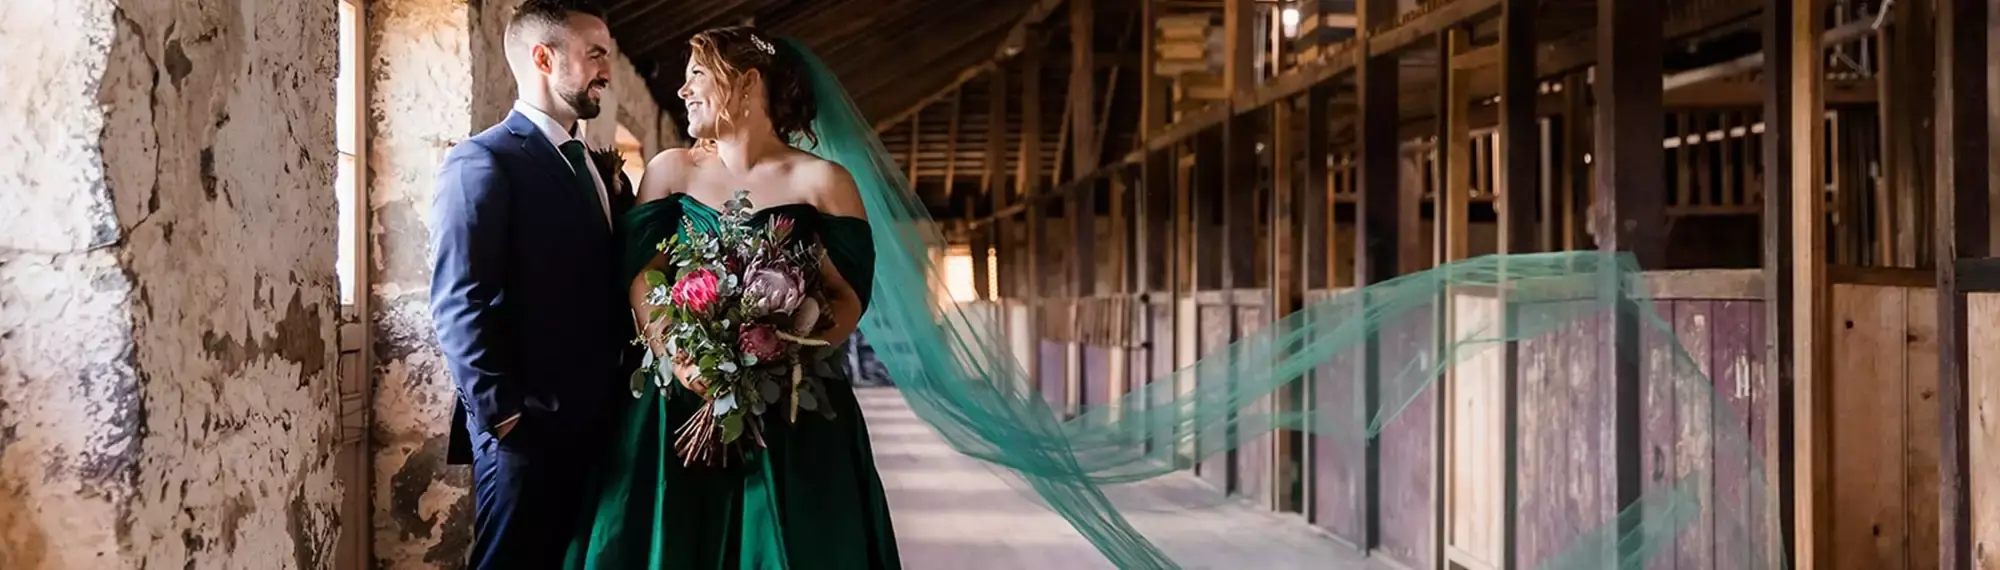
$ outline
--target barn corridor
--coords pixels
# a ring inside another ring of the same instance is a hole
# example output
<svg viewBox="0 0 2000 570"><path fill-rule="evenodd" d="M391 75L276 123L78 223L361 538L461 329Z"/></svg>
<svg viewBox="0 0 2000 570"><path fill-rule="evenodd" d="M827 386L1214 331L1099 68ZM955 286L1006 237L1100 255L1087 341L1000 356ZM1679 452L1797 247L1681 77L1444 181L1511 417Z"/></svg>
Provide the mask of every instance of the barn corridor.
<svg viewBox="0 0 2000 570"><path fill-rule="evenodd" d="M950 569L985 570L1114 568L1060 516L1043 505L1032 489L1002 468L959 454L916 416L894 388L863 388L859 394L895 521L904 567L910 570ZM1107 489L1137 527L1188 569L1223 568L1346 570L1366 567L1351 551L1297 517L1278 514L1223 496L1191 475L1177 474Z"/></svg>

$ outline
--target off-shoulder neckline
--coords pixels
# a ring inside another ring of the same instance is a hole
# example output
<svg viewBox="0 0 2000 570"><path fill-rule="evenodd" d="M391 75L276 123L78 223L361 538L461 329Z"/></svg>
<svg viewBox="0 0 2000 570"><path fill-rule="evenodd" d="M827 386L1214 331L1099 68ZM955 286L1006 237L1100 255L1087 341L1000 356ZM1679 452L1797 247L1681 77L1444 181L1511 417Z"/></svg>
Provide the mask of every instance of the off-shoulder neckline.
<svg viewBox="0 0 2000 570"><path fill-rule="evenodd" d="M764 207L755 209L752 214L753 218L759 217L771 212L789 209L801 209L806 210L819 217L830 219L843 219L866 223L866 220L856 217L824 213L813 204L802 202L795 202ZM722 210L706 203L690 194L683 192L676 192L669 195L666 199L679 199L693 204L711 212L720 213Z"/></svg>

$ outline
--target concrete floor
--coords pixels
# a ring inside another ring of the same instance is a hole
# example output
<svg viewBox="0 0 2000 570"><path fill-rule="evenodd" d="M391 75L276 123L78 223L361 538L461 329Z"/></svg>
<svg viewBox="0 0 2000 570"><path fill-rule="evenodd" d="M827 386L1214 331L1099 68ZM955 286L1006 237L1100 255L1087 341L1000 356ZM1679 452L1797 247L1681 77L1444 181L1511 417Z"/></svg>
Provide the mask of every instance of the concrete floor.
<svg viewBox="0 0 2000 570"><path fill-rule="evenodd" d="M1006 470L956 453L910 410L894 388L864 388L859 391L878 464L888 493L904 566L912 570L1005 569L1057 570L1115 568L1063 519L1042 504L1033 490ZM1319 533L1302 520L1222 497L1211 487L1183 473L1106 490L1133 524L1184 568L1333 570L1366 567L1351 551Z"/></svg>

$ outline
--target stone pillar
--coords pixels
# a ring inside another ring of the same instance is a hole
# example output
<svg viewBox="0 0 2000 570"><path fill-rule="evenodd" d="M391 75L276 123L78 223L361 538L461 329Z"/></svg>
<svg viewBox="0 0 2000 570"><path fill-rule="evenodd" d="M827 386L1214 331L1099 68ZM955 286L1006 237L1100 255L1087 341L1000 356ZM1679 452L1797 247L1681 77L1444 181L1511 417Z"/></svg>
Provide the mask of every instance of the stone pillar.
<svg viewBox="0 0 2000 570"><path fill-rule="evenodd" d="M451 384L436 346L428 308L429 257L427 220L437 168L451 146L504 117L515 93L506 67L501 39L507 14L515 2L483 2L464 0L373 0L368 13L369 118L368 130L372 304L374 408L371 439L374 462L374 566L380 568L448 568L462 564L470 544L473 512L469 469L444 463L452 397Z"/></svg>
<svg viewBox="0 0 2000 570"><path fill-rule="evenodd" d="M445 464L453 385L437 352L428 303L429 265L428 218L437 170L450 146L506 118L516 94L502 45L505 24L519 0L371 0L368 22L370 118L368 138L371 225L369 229L375 395L372 434L375 485L373 543L377 569L457 568L462 565L472 539L473 503L470 468ZM611 120L622 115L655 121L659 111L643 83L621 57L605 102L604 128L587 129L586 141L594 147L611 145L616 134ZM653 129L628 124L644 142Z"/></svg>
<svg viewBox="0 0 2000 570"><path fill-rule="evenodd" d="M332 468L335 419L335 198L331 191L333 166L334 3L309 0L72 0L16 3L0 21L0 50L18 55L7 66L12 95L0 104L0 227L0 569L181 567L312 568L330 566L339 491Z"/></svg>

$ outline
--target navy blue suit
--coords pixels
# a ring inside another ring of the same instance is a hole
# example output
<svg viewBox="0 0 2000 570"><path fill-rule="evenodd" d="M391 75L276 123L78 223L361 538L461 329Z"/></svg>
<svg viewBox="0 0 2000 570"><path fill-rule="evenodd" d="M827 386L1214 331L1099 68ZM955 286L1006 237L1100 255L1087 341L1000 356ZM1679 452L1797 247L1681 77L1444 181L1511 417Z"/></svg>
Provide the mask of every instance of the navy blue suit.
<svg viewBox="0 0 2000 570"><path fill-rule="evenodd" d="M433 262L430 302L437 339L453 381L456 399L448 462L474 464L477 509L472 568L555 568L573 519L583 509L585 473L603 439L602 421L625 389L626 358L633 329L622 284L616 283L617 246L594 187L580 185L566 160L529 119L515 111L503 122L452 147L438 175L431 219ZM518 413L520 417L505 438L494 438L495 426Z"/></svg>

